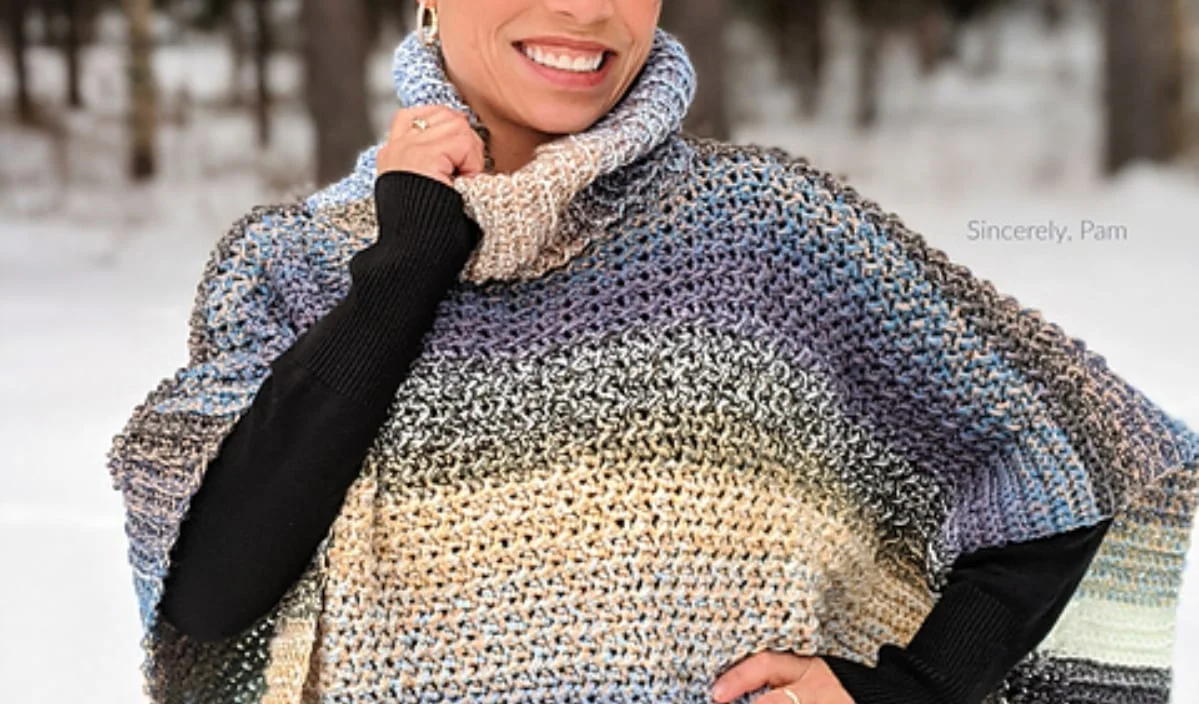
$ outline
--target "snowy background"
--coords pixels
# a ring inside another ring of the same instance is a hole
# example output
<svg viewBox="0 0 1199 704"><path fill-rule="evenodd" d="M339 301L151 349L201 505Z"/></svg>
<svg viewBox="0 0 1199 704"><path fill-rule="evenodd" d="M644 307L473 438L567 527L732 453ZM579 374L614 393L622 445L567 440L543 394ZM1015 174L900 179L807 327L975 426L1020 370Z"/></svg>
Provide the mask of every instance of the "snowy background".
<svg viewBox="0 0 1199 704"><path fill-rule="evenodd" d="M0 441L8 462L0 477L0 677L7 702L141 702L137 619L118 494L111 489L103 458L113 436L150 388L184 362L187 319L205 257L214 240L250 206L305 192L311 133L297 98L300 66L283 56L274 65L277 86L290 96L276 110L276 146L265 154L255 150L250 115L224 106L230 61L223 42L200 38L161 49L156 60L167 111L160 144L164 174L153 185L130 187L123 181L123 71L119 46L99 44L85 53L85 113L53 116L44 130L19 130L0 116ZM1000 74L981 80L952 65L925 81L917 78L913 59L901 44L887 54L881 128L861 134L850 125L852 56L838 53L821 115L811 122L797 119L748 27L735 31L736 140L782 146L848 178L860 191L899 214L937 246L1103 353L1112 367L1172 412L1199 428L1199 379L1192 365L1199 338L1192 309L1199 289L1199 164L1184 162L1168 168L1138 167L1109 182L1099 178L1099 46L1095 19L1080 15L1052 39L1030 18L1015 15L1004 21ZM1083 219L1128 229L1124 242L971 242L971 221L1003 225L1054 223L1076 232ZM1191 562L1180 610L1175 703L1199 703L1199 568ZM62 68L56 56L34 52L35 92L54 104L62 94ZM377 126L396 108L388 83L389 57L380 52L371 70L378 95ZM12 95L8 68L0 61L0 96Z"/></svg>

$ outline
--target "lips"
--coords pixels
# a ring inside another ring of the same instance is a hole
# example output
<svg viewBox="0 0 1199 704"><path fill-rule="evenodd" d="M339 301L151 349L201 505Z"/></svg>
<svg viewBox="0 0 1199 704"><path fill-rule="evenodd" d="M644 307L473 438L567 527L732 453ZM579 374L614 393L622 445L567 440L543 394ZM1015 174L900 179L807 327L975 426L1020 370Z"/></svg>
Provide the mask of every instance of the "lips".
<svg viewBox="0 0 1199 704"><path fill-rule="evenodd" d="M533 44L531 45L518 45L519 49L529 58L540 65L555 69L582 73L591 72L599 69L608 56L606 51L597 51L579 52L566 50L562 48L553 48L542 45Z"/></svg>
<svg viewBox="0 0 1199 704"><path fill-rule="evenodd" d="M613 54L617 53L614 49L604 44L591 41L572 39L563 37L541 36L539 37L531 37L515 42L516 45L534 45L547 48L554 47L585 53L595 54L602 52Z"/></svg>
<svg viewBox="0 0 1199 704"><path fill-rule="evenodd" d="M550 54L570 60L582 59L589 60L598 55L602 56L601 68L613 58L618 55L617 51L603 43L558 36L537 36L527 38L514 42L513 46L524 55L529 48L541 54Z"/></svg>
<svg viewBox="0 0 1199 704"><path fill-rule="evenodd" d="M539 81L545 81L557 88L571 90L588 90L596 88L605 81L612 69L616 53L603 44L551 37L539 37L513 43L513 48L519 55L521 61ZM599 54L600 61L595 70L581 70L574 68L576 59L579 66L590 66ZM553 63L570 66L570 68L561 68L545 65L547 57Z"/></svg>

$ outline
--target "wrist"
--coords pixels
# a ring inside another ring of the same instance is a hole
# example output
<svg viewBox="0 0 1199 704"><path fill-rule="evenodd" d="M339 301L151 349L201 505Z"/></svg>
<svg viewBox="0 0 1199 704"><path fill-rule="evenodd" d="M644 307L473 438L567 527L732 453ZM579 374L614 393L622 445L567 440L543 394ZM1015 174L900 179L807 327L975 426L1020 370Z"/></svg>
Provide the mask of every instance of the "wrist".
<svg viewBox="0 0 1199 704"><path fill-rule="evenodd" d="M902 668L896 667L895 656L905 657L909 655L897 646L889 644L881 648L879 665L875 667L841 657L831 656L821 656L855 704L947 704L937 693L927 678L918 674L921 666L912 662Z"/></svg>
<svg viewBox="0 0 1199 704"><path fill-rule="evenodd" d="M441 246L471 249L477 244L477 234L466 216L463 198L453 187L421 174L405 171L389 171L377 176L374 186L374 203L378 224L378 244L382 246L407 245L415 234L436 236L422 238L437 241Z"/></svg>

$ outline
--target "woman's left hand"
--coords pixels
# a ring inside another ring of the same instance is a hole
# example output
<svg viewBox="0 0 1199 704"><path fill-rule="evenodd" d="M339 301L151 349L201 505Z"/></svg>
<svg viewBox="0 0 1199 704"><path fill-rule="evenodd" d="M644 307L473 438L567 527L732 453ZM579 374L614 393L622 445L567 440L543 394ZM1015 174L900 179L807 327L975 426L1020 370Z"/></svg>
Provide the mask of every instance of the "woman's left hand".
<svg viewBox="0 0 1199 704"><path fill-rule="evenodd" d="M765 686L772 686L772 690L754 700L752 704L795 704L795 700L783 691L784 687L794 693L801 704L855 704L852 698L822 658L775 651L762 651L743 660L718 677L714 685L712 693L715 701L723 704Z"/></svg>

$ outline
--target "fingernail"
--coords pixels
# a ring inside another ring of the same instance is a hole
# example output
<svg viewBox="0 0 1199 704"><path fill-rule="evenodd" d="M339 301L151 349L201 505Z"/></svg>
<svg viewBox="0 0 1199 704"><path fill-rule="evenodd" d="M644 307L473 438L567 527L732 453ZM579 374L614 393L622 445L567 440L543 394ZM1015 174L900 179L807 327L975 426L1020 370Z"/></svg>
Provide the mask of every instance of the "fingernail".
<svg viewBox="0 0 1199 704"><path fill-rule="evenodd" d="M712 690L712 695L715 699L719 700L723 700L727 692L727 686L722 683L714 686Z"/></svg>

